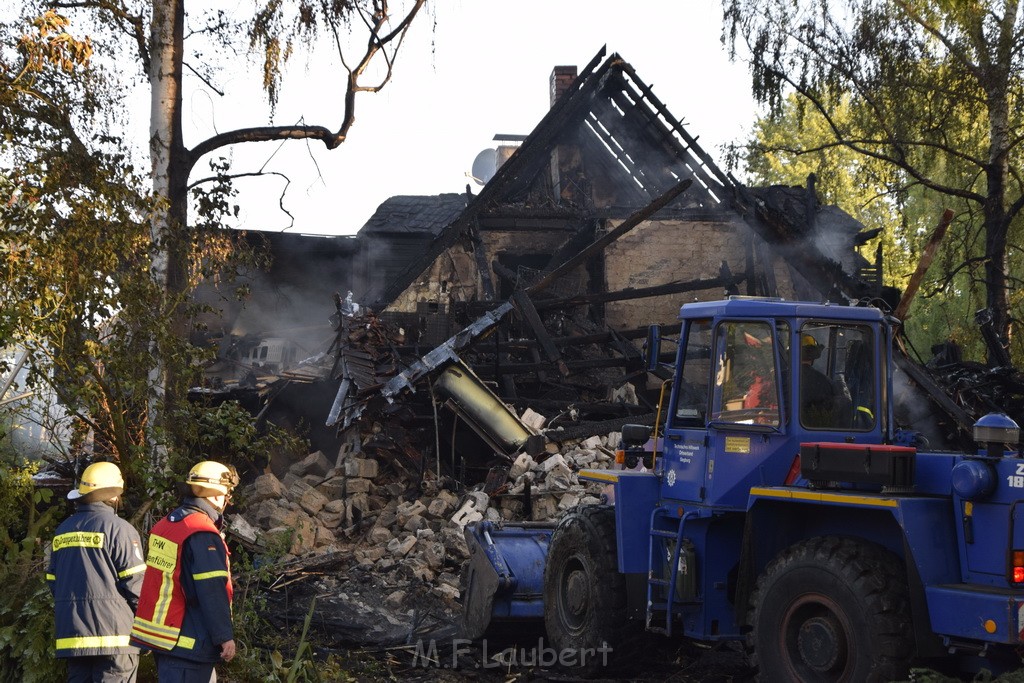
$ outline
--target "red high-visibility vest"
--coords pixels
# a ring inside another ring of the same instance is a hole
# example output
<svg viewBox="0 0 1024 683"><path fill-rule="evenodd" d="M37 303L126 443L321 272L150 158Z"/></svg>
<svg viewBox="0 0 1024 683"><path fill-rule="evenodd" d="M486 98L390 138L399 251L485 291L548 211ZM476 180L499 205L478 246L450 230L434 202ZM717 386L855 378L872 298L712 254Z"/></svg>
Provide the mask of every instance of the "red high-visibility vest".
<svg viewBox="0 0 1024 683"><path fill-rule="evenodd" d="M207 515L200 513L192 513L175 523L165 518L155 525L150 535L146 562L147 566L131 634L132 640L143 646L167 651L178 645L191 649L192 643L179 643L186 606L186 601L180 576L182 555L185 542L192 534L203 531L213 532L222 540L219 531ZM228 601L232 600L233 592L229 559L226 571ZM227 556L226 543L224 547Z"/></svg>

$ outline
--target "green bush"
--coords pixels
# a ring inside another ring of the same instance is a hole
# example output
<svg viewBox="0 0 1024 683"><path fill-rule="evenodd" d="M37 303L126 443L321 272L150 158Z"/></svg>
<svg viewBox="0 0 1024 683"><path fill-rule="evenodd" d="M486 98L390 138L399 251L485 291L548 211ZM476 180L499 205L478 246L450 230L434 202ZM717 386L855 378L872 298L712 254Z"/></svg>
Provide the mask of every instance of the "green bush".
<svg viewBox="0 0 1024 683"><path fill-rule="evenodd" d="M204 460L214 460L236 466L241 474L250 476L263 471L269 463L272 453L283 453L293 457L307 455L309 447L308 440L269 423L260 428L252 414L236 401L227 401L218 404L190 403L179 410L173 419L176 446L171 454L169 464L174 477L184 476L195 463Z"/></svg>
<svg viewBox="0 0 1024 683"><path fill-rule="evenodd" d="M44 549L65 506L52 504L52 490L35 490L30 478L37 468L8 453L0 458L0 682L47 683L64 679L64 667L53 655L53 603L45 580ZM41 513L37 512L39 507L47 508Z"/></svg>

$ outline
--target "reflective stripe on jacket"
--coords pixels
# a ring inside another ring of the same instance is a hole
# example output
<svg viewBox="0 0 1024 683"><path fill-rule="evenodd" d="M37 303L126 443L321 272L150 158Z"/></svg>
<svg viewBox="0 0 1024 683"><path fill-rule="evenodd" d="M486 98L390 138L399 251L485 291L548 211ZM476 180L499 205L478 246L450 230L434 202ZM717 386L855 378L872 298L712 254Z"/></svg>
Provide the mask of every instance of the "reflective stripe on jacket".
<svg viewBox="0 0 1024 683"><path fill-rule="evenodd" d="M155 525L150 535L143 586L131 633L133 643L197 661L219 661L219 644L233 639L230 609L233 590L230 578L229 552L212 518L220 516L204 499L186 499L186 504L174 511Z"/></svg>
<svg viewBox="0 0 1024 683"><path fill-rule="evenodd" d="M130 644L129 640L134 610L138 600L144 566L139 534L128 522L118 517L110 506L102 502L78 504L76 511L57 528L53 539L46 578L54 598L56 657L65 657L139 653L138 649Z"/></svg>

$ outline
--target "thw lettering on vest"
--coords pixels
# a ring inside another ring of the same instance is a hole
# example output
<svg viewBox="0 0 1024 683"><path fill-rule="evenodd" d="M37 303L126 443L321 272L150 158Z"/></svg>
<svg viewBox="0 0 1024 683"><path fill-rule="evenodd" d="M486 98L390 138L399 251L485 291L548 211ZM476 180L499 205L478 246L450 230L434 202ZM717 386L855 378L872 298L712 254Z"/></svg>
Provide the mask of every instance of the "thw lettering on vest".
<svg viewBox="0 0 1024 683"><path fill-rule="evenodd" d="M177 562L178 550L178 544L167 539L155 536L150 536L149 551L146 563L147 565L164 572L173 572Z"/></svg>

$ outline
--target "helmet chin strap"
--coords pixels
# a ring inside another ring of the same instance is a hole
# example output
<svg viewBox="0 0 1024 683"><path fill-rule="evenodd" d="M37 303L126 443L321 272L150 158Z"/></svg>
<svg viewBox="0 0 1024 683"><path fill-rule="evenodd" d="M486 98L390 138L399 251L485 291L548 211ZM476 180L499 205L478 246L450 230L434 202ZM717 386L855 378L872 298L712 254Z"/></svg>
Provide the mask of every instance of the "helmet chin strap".
<svg viewBox="0 0 1024 683"><path fill-rule="evenodd" d="M207 499L219 512L223 513L225 510L230 498L229 494L219 494L216 496L207 497Z"/></svg>

